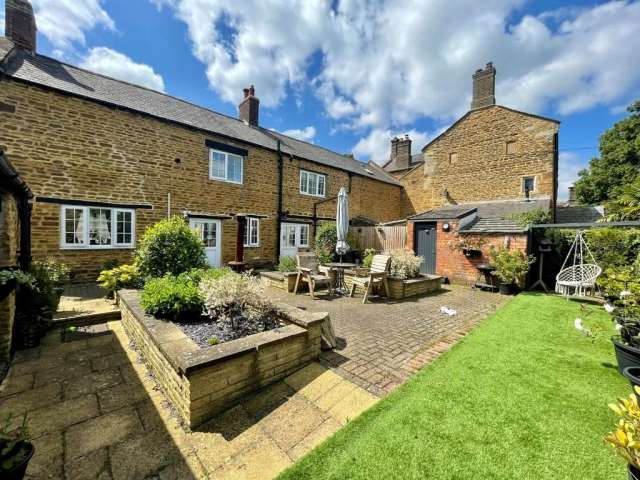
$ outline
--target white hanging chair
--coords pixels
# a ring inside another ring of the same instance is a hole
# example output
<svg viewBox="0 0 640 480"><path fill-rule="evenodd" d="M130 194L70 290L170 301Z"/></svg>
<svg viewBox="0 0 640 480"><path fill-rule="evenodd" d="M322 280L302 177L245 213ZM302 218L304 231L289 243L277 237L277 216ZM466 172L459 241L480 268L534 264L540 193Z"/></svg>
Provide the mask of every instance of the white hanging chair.
<svg viewBox="0 0 640 480"><path fill-rule="evenodd" d="M597 264L587 244L584 239L584 232L580 230L578 231L560 271L556 277L556 292L567 296L572 295L580 297L586 296L587 294L594 295L596 289L595 286L596 279L601 275L602 269ZM572 266L566 266L570 259L572 260Z"/></svg>

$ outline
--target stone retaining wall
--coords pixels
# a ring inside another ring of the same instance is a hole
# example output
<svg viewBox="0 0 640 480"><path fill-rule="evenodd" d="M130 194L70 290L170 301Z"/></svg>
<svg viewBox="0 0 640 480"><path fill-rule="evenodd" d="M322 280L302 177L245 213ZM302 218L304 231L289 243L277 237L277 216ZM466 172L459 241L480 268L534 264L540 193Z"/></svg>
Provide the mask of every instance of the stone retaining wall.
<svg viewBox="0 0 640 480"><path fill-rule="evenodd" d="M186 425L192 428L231 406L243 396L287 376L319 357L321 345L321 329L323 322L328 321L328 313L311 313L283 304L277 304L278 314L286 326L207 348L200 348L174 324L145 314L141 307L138 292L133 290L118 291L122 316L122 323L129 336L136 342L138 350Z"/></svg>

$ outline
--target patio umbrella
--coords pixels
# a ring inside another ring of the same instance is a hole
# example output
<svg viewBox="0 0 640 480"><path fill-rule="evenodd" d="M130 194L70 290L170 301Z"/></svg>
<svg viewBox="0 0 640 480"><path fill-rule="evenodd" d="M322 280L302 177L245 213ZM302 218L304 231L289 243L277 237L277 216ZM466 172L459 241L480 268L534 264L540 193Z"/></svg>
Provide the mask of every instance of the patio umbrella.
<svg viewBox="0 0 640 480"><path fill-rule="evenodd" d="M347 236L349 228L348 197L346 189L342 187L339 192L337 198L337 215L336 219L337 233L337 238L336 253L341 256L347 253L350 248L347 242Z"/></svg>

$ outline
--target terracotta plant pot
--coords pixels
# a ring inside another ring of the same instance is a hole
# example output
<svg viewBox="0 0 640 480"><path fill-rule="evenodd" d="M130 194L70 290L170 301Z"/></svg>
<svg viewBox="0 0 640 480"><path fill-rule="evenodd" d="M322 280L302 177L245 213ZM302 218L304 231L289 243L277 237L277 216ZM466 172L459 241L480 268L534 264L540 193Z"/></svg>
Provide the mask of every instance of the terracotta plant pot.
<svg viewBox="0 0 640 480"><path fill-rule="evenodd" d="M620 339L616 337L612 337L612 342L614 346L619 372L622 375L626 367L640 367L640 349L622 343Z"/></svg>

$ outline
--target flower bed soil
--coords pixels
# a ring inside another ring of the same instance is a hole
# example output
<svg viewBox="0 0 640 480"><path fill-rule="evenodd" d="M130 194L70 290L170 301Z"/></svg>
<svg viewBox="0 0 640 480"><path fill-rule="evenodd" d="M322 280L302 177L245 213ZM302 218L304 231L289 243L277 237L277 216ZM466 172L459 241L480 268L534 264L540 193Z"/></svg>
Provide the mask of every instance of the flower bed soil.
<svg viewBox="0 0 640 480"><path fill-rule="evenodd" d="M217 341L215 344L220 344L255 334L272 330L285 325L280 319L275 316L266 315L261 318L256 320L250 320L243 316L238 316L232 321L217 321L206 316L201 316L201 321L193 322L185 322L175 323L182 331L198 345L202 347L210 347L209 339L215 337Z"/></svg>

